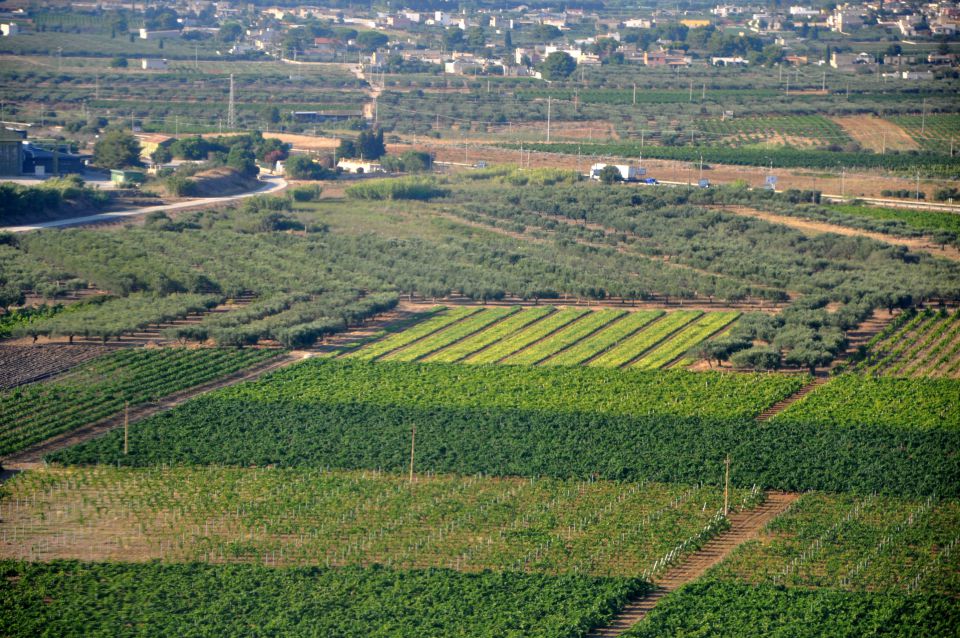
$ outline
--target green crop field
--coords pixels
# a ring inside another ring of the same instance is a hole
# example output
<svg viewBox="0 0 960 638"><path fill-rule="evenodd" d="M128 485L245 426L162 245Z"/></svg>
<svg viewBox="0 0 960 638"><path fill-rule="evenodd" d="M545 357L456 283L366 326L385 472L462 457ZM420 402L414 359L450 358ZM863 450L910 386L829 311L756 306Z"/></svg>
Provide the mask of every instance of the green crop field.
<svg viewBox="0 0 960 638"><path fill-rule="evenodd" d="M916 313L902 313L867 344L863 358L854 365L854 370L873 375L908 377L960 378L960 312L936 312L928 310Z"/></svg>
<svg viewBox="0 0 960 638"><path fill-rule="evenodd" d="M822 423L840 426L887 426L907 429L960 430L960 403L956 400L960 393L960 381L951 379L912 379L868 376L844 373L790 406L775 418L774 422L786 424L816 420Z"/></svg>
<svg viewBox="0 0 960 638"><path fill-rule="evenodd" d="M6 585L0 619L0 633L17 637L89 635L120 636L136 631L151 635L191 635L200 631L219 636L261 635L417 638L426 635L444 634L454 626L464 638L495 636L527 636L545 638L575 638L608 621L628 598L645 592L649 586L638 579L603 578L578 575L553 576L512 572L500 573L462 574L447 570L395 570L378 567L281 569L252 565L225 565L90 563L59 561L48 563L0 562L0 566L11 584Z"/></svg>
<svg viewBox="0 0 960 638"><path fill-rule="evenodd" d="M492 308L477 312L454 324L428 336L410 345L389 353L381 358L382 360L399 361L413 361L423 358L474 334L487 327L500 321L514 312L517 308Z"/></svg>
<svg viewBox="0 0 960 638"><path fill-rule="evenodd" d="M127 402L133 406L159 399L172 393L237 371L276 356L278 351L207 349L138 349L122 350L97 358L52 381L0 392L0 454L9 454L56 435L97 421L120 411Z"/></svg>
<svg viewBox="0 0 960 638"><path fill-rule="evenodd" d="M365 360L379 359L396 361L461 362L475 364L486 364L566 366L584 363L594 367L617 367L630 364L647 369L666 367L739 317L738 312L712 312L704 315L698 311L643 311L632 313L622 310L599 310L508 307L482 310L461 320L467 310L459 307L452 315L443 311L429 321L358 348L343 356ZM451 317L459 320L449 324Z"/></svg>
<svg viewBox="0 0 960 638"><path fill-rule="evenodd" d="M411 429L416 425L416 466L424 471L511 476L595 477L622 480L647 480L715 483L722 474L723 449L737 459L735 484L791 489L873 490L898 494L956 494L960 459L942 454L957 445L957 428L905 426L896 419L824 421L817 415L786 413L766 424L753 419L768 406L795 392L808 381L804 375L744 374L606 370L583 367L471 366L452 364L372 363L315 359L294 365L256 381L213 392L139 424L130 431L130 454L122 455L122 433L117 432L49 456L50 460L69 463L101 463L146 466L162 463L265 465L404 471L409 463ZM794 407L798 411L818 396L816 392Z"/></svg>
<svg viewBox="0 0 960 638"><path fill-rule="evenodd" d="M258 563L285 566L337 566L379 564L403 569L443 567L465 571L529 571L623 576L652 575L658 560L682 543L686 552L720 529L714 520L724 500L721 488L647 483L418 475L412 485L404 475L339 470L214 468L54 468L24 476L6 486L0 503L6 521L17 530L0 552L6 558L77 559L120 559L130 553L167 562ZM756 504L750 490L734 490L731 501L739 507ZM76 537L69 542L55 543L59 534ZM113 504L124 503L120 516Z"/></svg>
<svg viewBox="0 0 960 638"><path fill-rule="evenodd" d="M766 525L758 539L744 542L700 581L687 586L666 598L644 621L629 632L629 636L689 635L707 630L714 636L792 635L797 636L821 635L818 629L829 617L830 635L851 637L874 634L897 636L953 636L960 618L958 602L960 558L960 504L955 500L909 500L872 495L848 495L812 493L800 497L786 512Z"/></svg>
<svg viewBox="0 0 960 638"><path fill-rule="evenodd" d="M949 114L904 115L887 118L906 130L924 150L948 154L951 148L957 149L957 144L960 139L960 114L953 113Z"/></svg>
<svg viewBox="0 0 960 638"><path fill-rule="evenodd" d="M663 315L663 311L640 311L630 313L599 331L541 363L545 365L557 366L566 365L578 365L586 362L603 352L615 346L631 335L641 330L650 323Z"/></svg>

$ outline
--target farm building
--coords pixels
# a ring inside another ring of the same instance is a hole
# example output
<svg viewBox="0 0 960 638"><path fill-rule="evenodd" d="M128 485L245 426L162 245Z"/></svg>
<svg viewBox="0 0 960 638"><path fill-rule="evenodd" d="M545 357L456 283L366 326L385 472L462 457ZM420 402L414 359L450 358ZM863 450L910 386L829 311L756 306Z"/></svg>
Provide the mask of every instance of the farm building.
<svg viewBox="0 0 960 638"><path fill-rule="evenodd" d="M143 70L165 70L169 67L166 59L141 59L141 66Z"/></svg>
<svg viewBox="0 0 960 638"><path fill-rule="evenodd" d="M28 142L22 141L22 173L32 175L58 175L70 173L82 173L84 169L83 156L66 151L58 144L54 146L55 150L50 150L36 146Z"/></svg>
<svg viewBox="0 0 960 638"><path fill-rule="evenodd" d="M141 148L140 156L143 161L149 163L151 155L159 148L169 146L175 141L174 137L162 134L151 134L141 133L135 135L140 144Z"/></svg>
<svg viewBox="0 0 960 638"><path fill-rule="evenodd" d="M146 179L144 174L142 171L121 169L111 169L111 182L118 186L143 183Z"/></svg>
<svg viewBox="0 0 960 638"><path fill-rule="evenodd" d="M19 28L18 24L14 23L5 23L0 25L0 33L3 37L7 37L12 36L19 34Z"/></svg>
<svg viewBox="0 0 960 638"><path fill-rule="evenodd" d="M346 173L365 174L384 172L379 162L359 160L351 160L341 159L336 167Z"/></svg>
<svg viewBox="0 0 960 638"><path fill-rule="evenodd" d="M153 31L143 28L139 29L139 35L140 39L149 40L154 40L176 38L180 36L181 32L178 30L161 30Z"/></svg>
<svg viewBox="0 0 960 638"><path fill-rule="evenodd" d="M23 161L22 156L22 141L24 137L23 132L6 129L0 129L0 175L11 176L21 174Z"/></svg>

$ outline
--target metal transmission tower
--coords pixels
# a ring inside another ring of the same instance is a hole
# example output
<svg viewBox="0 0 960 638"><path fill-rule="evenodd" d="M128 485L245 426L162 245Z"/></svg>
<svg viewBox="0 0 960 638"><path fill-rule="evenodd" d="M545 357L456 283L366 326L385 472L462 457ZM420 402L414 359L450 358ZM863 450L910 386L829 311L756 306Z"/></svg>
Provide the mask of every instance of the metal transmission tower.
<svg viewBox="0 0 960 638"><path fill-rule="evenodd" d="M227 118L227 126L229 130L234 130L236 127L235 94L234 87L234 76L231 72L230 77L229 98Z"/></svg>

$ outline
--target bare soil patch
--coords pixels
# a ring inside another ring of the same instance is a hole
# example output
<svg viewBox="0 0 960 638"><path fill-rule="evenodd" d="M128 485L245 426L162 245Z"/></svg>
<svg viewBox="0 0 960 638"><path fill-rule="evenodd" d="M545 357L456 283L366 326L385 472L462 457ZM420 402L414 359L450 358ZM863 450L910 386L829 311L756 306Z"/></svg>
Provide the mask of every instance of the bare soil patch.
<svg viewBox="0 0 960 638"><path fill-rule="evenodd" d="M831 118L845 130L850 137L866 148L879 152L886 150L919 150L919 145L901 127L887 120L871 115L832 117Z"/></svg>
<svg viewBox="0 0 960 638"><path fill-rule="evenodd" d="M10 388L48 378L66 371L86 361L111 351L111 349L102 346L46 344L37 346L0 345L0 388Z"/></svg>

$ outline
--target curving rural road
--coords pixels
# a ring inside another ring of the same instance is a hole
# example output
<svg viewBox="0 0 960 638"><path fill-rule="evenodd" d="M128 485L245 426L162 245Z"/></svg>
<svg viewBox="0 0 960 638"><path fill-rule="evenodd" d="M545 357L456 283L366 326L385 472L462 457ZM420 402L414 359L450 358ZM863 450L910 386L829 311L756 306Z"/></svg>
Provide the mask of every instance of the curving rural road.
<svg viewBox="0 0 960 638"><path fill-rule="evenodd" d="M272 193L283 189L289 184L281 177L260 178L265 183L259 188L253 191L231 196L192 199L172 204L160 205L65 219L20 226L0 227L0 232L20 233L49 228L64 227L74 225L109 221L142 215L158 211L169 211L223 203L253 196Z"/></svg>

